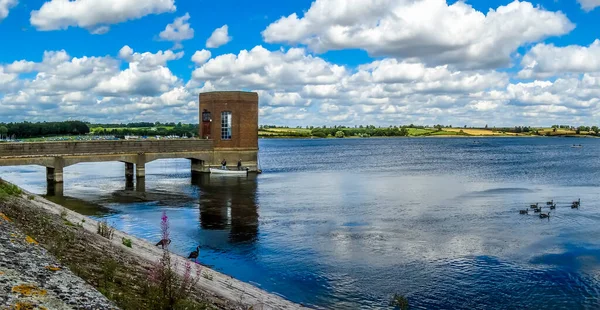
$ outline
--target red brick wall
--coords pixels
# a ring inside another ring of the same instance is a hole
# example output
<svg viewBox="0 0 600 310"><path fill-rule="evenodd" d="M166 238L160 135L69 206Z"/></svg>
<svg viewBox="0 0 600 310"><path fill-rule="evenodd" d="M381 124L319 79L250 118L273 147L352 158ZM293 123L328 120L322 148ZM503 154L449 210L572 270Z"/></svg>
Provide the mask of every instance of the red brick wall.
<svg viewBox="0 0 600 310"><path fill-rule="evenodd" d="M199 95L200 107L200 137L206 136L202 131L202 113L205 109L211 113L212 121L210 127L211 134L210 138L214 140L214 148L249 148L254 149L258 148L258 94L250 92L235 92L218 92L202 93ZM232 136L231 140L221 140L221 112L230 110L232 119Z"/></svg>

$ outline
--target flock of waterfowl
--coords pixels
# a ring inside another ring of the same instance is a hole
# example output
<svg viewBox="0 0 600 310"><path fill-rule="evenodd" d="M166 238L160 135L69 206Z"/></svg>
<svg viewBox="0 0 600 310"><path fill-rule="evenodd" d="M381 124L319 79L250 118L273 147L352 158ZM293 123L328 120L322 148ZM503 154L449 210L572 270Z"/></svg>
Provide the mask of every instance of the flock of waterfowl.
<svg viewBox="0 0 600 310"><path fill-rule="evenodd" d="M549 219L551 211L549 211L546 213L542 212L543 207L538 204L540 203L530 204L530 208L521 210L519 210L519 214L529 214L530 211L532 211L536 214L539 214L539 217L543 219L548 218ZM546 207L550 210L555 210L557 206L557 204L552 200L550 201L546 202ZM572 208L570 209L578 209L581 205L581 199L572 202L570 207Z"/></svg>

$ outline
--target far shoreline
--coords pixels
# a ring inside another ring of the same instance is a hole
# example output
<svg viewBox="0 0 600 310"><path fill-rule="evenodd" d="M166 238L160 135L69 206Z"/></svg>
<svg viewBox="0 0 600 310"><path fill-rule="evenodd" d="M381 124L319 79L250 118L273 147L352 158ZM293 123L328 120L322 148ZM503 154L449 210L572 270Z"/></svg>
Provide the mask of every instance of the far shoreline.
<svg viewBox="0 0 600 310"><path fill-rule="evenodd" d="M563 135L544 136L540 135L481 135L477 136L473 135L472 136L462 135L422 135L420 136L379 136L365 137L353 136L340 138L334 137L309 137L287 136L259 136L259 139L263 139L267 140L271 139L308 140L318 140L341 139L398 139L433 138L458 138L462 139L473 138L573 138L578 139L589 138L596 139L600 138L596 136L584 135L579 136Z"/></svg>

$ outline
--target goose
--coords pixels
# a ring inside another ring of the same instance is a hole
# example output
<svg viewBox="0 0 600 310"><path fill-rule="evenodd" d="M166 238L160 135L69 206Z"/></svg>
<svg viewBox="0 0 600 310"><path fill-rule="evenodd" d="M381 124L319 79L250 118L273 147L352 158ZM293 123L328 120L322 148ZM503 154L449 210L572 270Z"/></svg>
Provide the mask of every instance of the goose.
<svg viewBox="0 0 600 310"><path fill-rule="evenodd" d="M519 214L528 214L529 209L528 211L528 209L523 209L525 210L519 210Z"/></svg>
<svg viewBox="0 0 600 310"><path fill-rule="evenodd" d="M546 201L546 205L553 205L554 201L552 200L547 202Z"/></svg>
<svg viewBox="0 0 600 310"><path fill-rule="evenodd" d="M552 210L556 209L556 204L552 204L551 206L550 204L550 209Z"/></svg>
<svg viewBox="0 0 600 310"><path fill-rule="evenodd" d="M193 251L189 254L188 259L194 259L194 261L197 261L197 259L199 255L199 249L200 247L198 246L195 251Z"/></svg>
<svg viewBox="0 0 600 310"><path fill-rule="evenodd" d="M159 241L155 246L159 246L160 245L163 249L171 243L171 239L163 239Z"/></svg>
<svg viewBox="0 0 600 310"><path fill-rule="evenodd" d="M541 219L548 218L550 217L550 212L546 213L540 213L539 216Z"/></svg>
<svg viewBox="0 0 600 310"><path fill-rule="evenodd" d="M540 213L541 212L541 208L536 208L535 210L534 208L534 213Z"/></svg>
<svg viewBox="0 0 600 310"><path fill-rule="evenodd" d="M579 207L580 203L580 197L577 201L573 201L573 205L578 205Z"/></svg>
<svg viewBox="0 0 600 310"><path fill-rule="evenodd" d="M532 204L529 206L533 209L538 208L539 203L534 203L536 204Z"/></svg>
<svg viewBox="0 0 600 310"><path fill-rule="evenodd" d="M579 208L579 204L578 204L574 202L571 206L572 209L578 209Z"/></svg>

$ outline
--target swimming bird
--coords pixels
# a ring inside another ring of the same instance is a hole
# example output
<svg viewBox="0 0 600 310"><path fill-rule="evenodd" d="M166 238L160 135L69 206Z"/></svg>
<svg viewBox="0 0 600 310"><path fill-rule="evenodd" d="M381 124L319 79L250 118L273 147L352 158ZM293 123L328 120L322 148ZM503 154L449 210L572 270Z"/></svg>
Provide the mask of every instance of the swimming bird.
<svg viewBox="0 0 600 310"><path fill-rule="evenodd" d="M548 218L550 217L550 212L546 213L540 213L539 216L541 219Z"/></svg>
<svg viewBox="0 0 600 310"><path fill-rule="evenodd" d="M552 204L551 206L550 204L550 209L552 210L556 209L556 204Z"/></svg>
<svg viewBox="0 0 600 310"><path fill-rule="evenodd" d="M578 209L579 208L579 204L578 204L574 202L573 203L571 206L572 209Z"/></svg>
<svg viewBox="0 0 600 310"><path fill-rule="evenodd" d="M534 203L536 204L531 204L530 207L534 209L537 208L538 208L539 203Z"/></svg>
<svg viewBox="0 0 600 310"><path fill-rule="evenodd" d="M546 205L553 205L553 200L546 202Z"/></svg>
<svg viewBox="0 0 600 310"><path fill-rule="evenodd" d="M519 210L519 214L528 214L529 209L528 211L528 209L523 209L525 210Z"/></svg>
<svg viewBox="0 0 600 310"><path fill-rule="evenodd" d="M536 208L535 210L534 208L534 213L540 213L541 212L541 208Z"/></svg>
<svg viewBox="0 0 600 310"><path fill-rule="evenodd" d="M189 255L188 258L189 259L191 258L194 259L194 261L197 261L197 259L199 255L199 245L194 252L193 250Z"/></svg>
<svg viewBox="0 0 600 310"><path fill-rule="evenodd" d="M573 201L573 205L578 205L579 207L580 203L580 197L577 201Z"/></svg>
<svg viewBox="0 0 600 310"><path fill-rule="evenodd" d="M159 241L155 246L159 246L160 245L163 249L171 243L171 239L163 239Z"/></svg>

